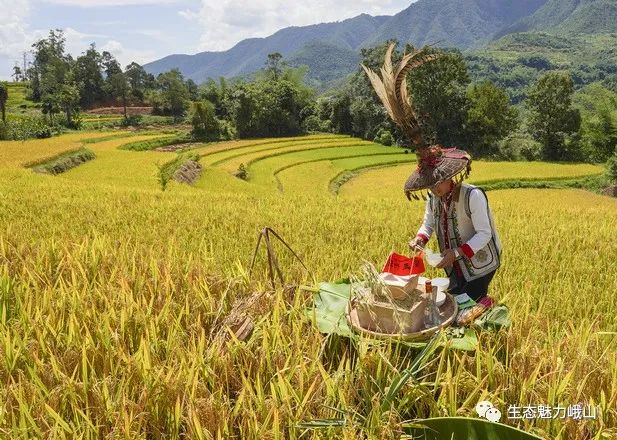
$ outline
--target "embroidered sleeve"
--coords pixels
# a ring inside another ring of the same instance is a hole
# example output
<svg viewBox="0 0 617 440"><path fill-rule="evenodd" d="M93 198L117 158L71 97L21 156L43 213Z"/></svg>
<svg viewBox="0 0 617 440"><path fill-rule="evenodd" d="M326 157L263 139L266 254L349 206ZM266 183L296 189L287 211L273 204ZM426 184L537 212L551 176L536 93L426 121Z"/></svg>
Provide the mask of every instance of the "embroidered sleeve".
<svg viewBox="0 0 617 440"><path fill-rule="evenodd" d="M468 257L468 246L474 254L486 246L492 237L492 231L489 217L487 200L480 190L475 189L471 191L469 203L471 214L471 218L475 233L461 248Z"/></svg>
<svg viewBox="0 0 617 440"><path fill-rule="evenodd" d="M430 198L426 200L425 212L423 222L421 226L416 235L422 238L426 241L428 241L433 233L434 225L434 219L432 210L431 205L431 200Z"/></svg>

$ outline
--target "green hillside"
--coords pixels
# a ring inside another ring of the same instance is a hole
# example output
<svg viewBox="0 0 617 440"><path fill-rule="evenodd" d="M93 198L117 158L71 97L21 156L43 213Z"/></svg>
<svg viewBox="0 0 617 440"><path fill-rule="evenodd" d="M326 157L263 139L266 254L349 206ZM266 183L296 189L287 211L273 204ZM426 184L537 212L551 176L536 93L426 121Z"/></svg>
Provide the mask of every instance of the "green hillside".
<svg viewBox="0 0 617 440"><path fill-rule="evenodd" d="M26 99L28 83L22 82L15 83L10 81L8 84L8 92L7 111L10 113L26 113L32 108L38 106L34 103Z"/></svg>
<svg viewBox="0 0 617 440"><path fill-rule="evenodd" d="M596 82L601 82L610 87L617 82L617 34L605 34L566 36L535 32L527 32L507 35L484 48L466 53L466 58L473 80L490 80L507 90L516 103L525 97L525 89L547 71L552 70L569 71L577 88Z"/></svg>
<svg viewBox="0 0 617 440"><path fill-rule="evenodd" d="M566 35L592 34L617 32L617 3L613 0L549 0L546 4L531 15L522 19L500 32L500 36L510 33L535 31L548 32Z"/></svg>
<svg viewBox="0 0 617 440"><path fill-rule="evenodd" d="M309 73L311 77L323 81L327 81L341 77L357 68L361 60L359 54L355 51L324 42L316 41L307 44L303 48L288 59L289 63L296 66L305 65L309 66Z"/></svg>
<svg viewBox="0 0 617 440"><path fill-rule="evenodd" d="M443 47L455 47L463 49L480 47L492 38L495 33L519 19L535 12L547 0L520 0L515 2L500 0L419 0L394 16L380 27L377 32L364 42L363 47L378 44L390 38L395 38L402 42L409 42L415 45L436 44Z"/></svg>
<svg viewBox="0 0 617 440"><path fill-rule="evenodd" d="M411 43L415 45L433 44L464 49L479 47L491 40L496 33L520 19L535 12L547 0L519 0L515 2L508 0L419 0L393 16L374 16L363 14L342 21L284 28L265 38L251 38L243 40L227 51L217 52L204 52L193 55L172 55L145 65L147 72L156 74L178 67L185 76L199 82L208 78L229 77L246 75L261 68L268 53L279 52L289 59L302 59L302 63L316 68L310 69L309 78L321 81L330 81L336 73L344 76L355 69L352 52L359 54L360 48L374 46L394 37L402 43ZM331 55L333 46L343 51L341 59ZM323 44L328 45L325 59L322 51L314 49ZM328 61L332 61L334 68L328 65Z"/></svg>
<svg viewBox="0 0 617 440"><path fill-rule="evenodd" d="M265 38L251 38L243 40L227 51L215 52L204 52L193 55L172 55L145 65L145 69L150 73L158 74L173 68L179 68L185 77L201 82L210 77L215 79L220 76L231 77L249 74L262 68L269 53L278 52L287 58L297 57L304 58L307 53L311 52L311 60L305 60L304 64L312 65L322 63L320 52L305 48L307 44L318 41L323 42L329 46L357 52L360 44L376 31L379 26L390 17L384 16L378 16L374 17L367 14L362 14L355 17L337 22L322 23L307 26L293 26L284 28Z"/></svg>

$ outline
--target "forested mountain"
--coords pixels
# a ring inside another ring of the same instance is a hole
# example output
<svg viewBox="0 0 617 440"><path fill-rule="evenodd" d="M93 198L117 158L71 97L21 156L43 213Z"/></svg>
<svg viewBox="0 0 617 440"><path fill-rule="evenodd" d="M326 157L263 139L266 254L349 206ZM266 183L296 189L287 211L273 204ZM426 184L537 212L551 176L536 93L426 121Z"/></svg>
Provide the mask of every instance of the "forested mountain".
<svg viewBox="0 0 617 440"><path fill-rule="evenodd" d="M613 0L548 0L545 5L532 14L521 19L512 25L507 27L501 31L499 36L517 32L548 32L563 35L596 34L617 32L617 1Z"/></svg>
<svg viewBox="0 0 617 440"><path fill-rule="evenodd" d="M434 44L444 47L455 47L461 49L476 48L490 40L497 32L521 18L533 13L547 1L543 0L419 0L383 23L379 29L364 42L364 46L371 46L391 38L395 38L402 42L409 42L415 45Z"/></svg>
<svg viewBox="0 0 617 440"><path fill-rule="evenodd" d="M314 51L314 43L319 42L326 48L336 50L342 57L343 66L355 53L358 60L358 48L389 16L374 17L367 14L362 14L353 18L337 22L298 27L287 27L265 38L251 38L243 40L227 51L215 52L204 52L193 55L172 55L144 66L149 73L157 74L173 68L179 68L185 77L201 82L209 77L216 78L220 76L231 77L250 73L262 68L269 53L279 52L286 58L301 58L309 65L318 65L323 64L321 51Z"/></svg>
<svg viewBox="0 0 617 440"><path fill-rule="evenodd" d="M251 73L262 67L268 53L279 52L286 58L300 60L309 66L308 78L320 81L328 81L351 72L358 66L351 61L358 60L360 48L373 46L389 38L396 38L403 43L409 42L415 45L421 45L429 43L464 49L480 46L490 40L496 32L537 10L547 0L419 0L393 16L371 16L365 13L343 21L298 27L294 26L282 29L268 37L244 39L229 50L218 52L204 52L193 55L172 55L145 65L147 72L156 74L178 67L184 75L198 82L221 76L230 77ZM333 65L326 64L325 60L332 60ZM321 53L318 47L326 51Z"/></svg>
<svg viewBox="0 0 617 440"><path fill-rule="evenodd" d="M149 73L157 74L178 67L185 77L201 82L209 78L245 76L262 68L269 53L279 52L290 65L308 65L307 81L322 90L338 84L350 73L357 69L360 58L360 49L376 46L386 40L394 38L401 42L420 46L428 44L465 50L469 53L491 53L506 54L508 59L515 60L522 54L541 53L552 60L566 60L575 53L589 63L613 58L612 49L603 43L616 41L610 34L617 31L617 0L419 0L393 16L372 16L364 14L343 21L282 29L267 38L251 38L242 41L229 50L220 52L204 52L193 55L172 55L144 66Z"/></svg>

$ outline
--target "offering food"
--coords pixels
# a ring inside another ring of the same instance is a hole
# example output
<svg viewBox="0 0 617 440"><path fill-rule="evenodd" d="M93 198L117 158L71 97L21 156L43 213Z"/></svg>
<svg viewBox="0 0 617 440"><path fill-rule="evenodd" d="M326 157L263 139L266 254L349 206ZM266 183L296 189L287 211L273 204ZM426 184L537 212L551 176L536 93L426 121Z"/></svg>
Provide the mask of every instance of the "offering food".
<svg viewBox="0 0 617 440"><path fill-rule="evenodd" d="M425 248L424 253L425 258L429 265L433 267L435 267L441 262L443 257L439 253L435 252L428 248Z"/></svg>

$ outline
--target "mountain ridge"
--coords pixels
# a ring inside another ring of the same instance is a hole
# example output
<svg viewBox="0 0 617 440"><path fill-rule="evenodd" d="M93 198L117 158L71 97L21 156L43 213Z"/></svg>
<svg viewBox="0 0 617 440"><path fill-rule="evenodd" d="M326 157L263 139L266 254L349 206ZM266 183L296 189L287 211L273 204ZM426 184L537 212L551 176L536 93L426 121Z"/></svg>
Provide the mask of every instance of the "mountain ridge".
<svg viewBox="0 0 617 440"><path fill-rule="evenodd" d="M393 16L362 14L340 21L282 28L268 37L244 39L226 51L214 52L203 52L193 55L173 54L143 66L148 72L157 74L176 67L188 78L201 82L209 78L245 76L262 68L269 53L280 52L291 65L305 65L309 66L308 79L314 82L336 81L355 70L360 59L360 48L377 45L388 39L396 38L401 44L410 43L416 46L430 44L467 50L485 47L503 36L524 32L540 32L568 36L582 33L617 32L617 1L613 0L418 0Z"/></svg>

